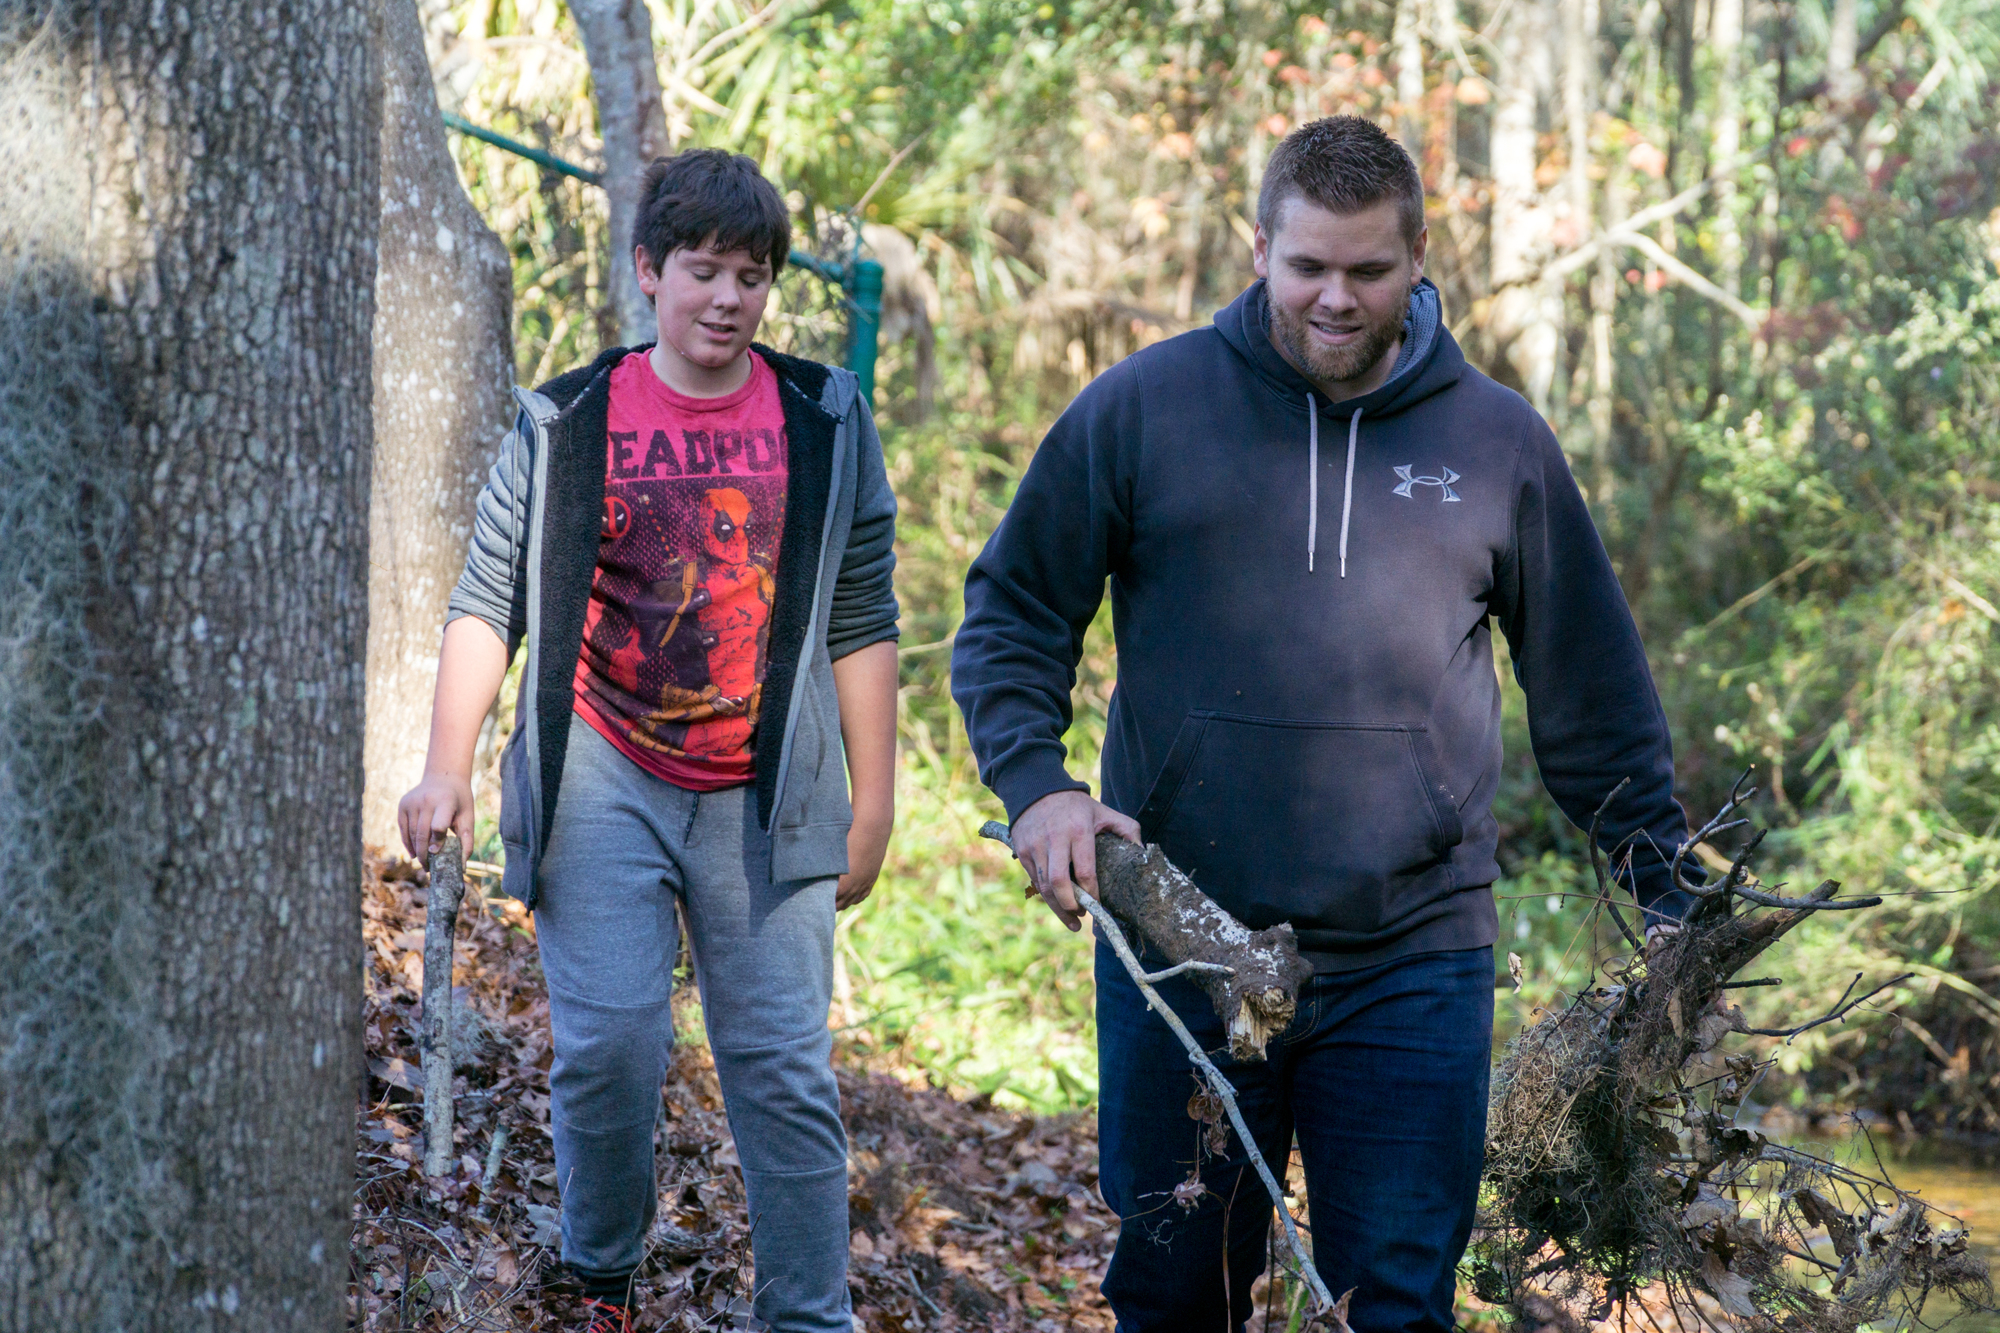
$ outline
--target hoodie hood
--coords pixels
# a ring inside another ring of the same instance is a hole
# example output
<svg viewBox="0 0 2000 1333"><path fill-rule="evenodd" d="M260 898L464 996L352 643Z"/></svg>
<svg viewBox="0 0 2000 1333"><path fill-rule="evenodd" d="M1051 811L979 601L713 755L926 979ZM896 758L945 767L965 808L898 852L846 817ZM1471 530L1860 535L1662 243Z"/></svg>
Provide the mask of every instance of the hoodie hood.
<svg viewBox="0 0 2000 1333"><path fill-rule="evenodd" d="M1319 422L1323 411L1345 418L1348 426L1338 545L1338 577L1347 577L1348 543L1353 507L1353 484L1359 433L1363 416L1390 416L1455 384L1465 368L1464 358L1448 331L1443 328L1437 289L1426 279L1420 279L1409 298L1400 348L1388 379L1371 392L1333 404L1281 355L1271 340L1267 284L1261 278L1216 316L1215 325L1227 343L1254 367L1259 379L1287 403L1304 405L1307 415L1308 518L1305 539L1307 572L1316 572L1319 519Z"/></svg>
<svg viewBox="0 0 2000 1333"><path fill-rule="evenodd" d="M1410 295L1401 349L1389 379L1371 392L1333 404L1279 353L1269 334L1269 301L1266 283L1260 278L1215 316L1214 325L1235 352L1251 364L1273 393L1304 410L1311 395L1320 410L1345 417L1358 410L1370 418L1399 412L1457 383L1466 369L1464 356L1442 321L1439 294L1429 279L1421 279Z"/></svg>

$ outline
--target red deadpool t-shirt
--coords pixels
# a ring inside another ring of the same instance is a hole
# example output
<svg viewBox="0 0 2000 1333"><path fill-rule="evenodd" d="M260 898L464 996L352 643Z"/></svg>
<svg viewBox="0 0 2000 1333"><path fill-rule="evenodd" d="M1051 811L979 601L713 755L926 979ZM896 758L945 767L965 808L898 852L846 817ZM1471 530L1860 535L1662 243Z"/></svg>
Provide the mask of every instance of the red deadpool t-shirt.
<svg viewBox="0 0 2000 1333"><path fill-rule="evenodd" d="M760 709L775 572L781 542L788 475L786 439L776 374L754 351L747 384L723 398L689 398L662 383L642 350L625 357L611 373L608 417L606 488L599 552L575 682L579 715L642 768L684 788L705 792L745 783L754 776L752 738Z"/></svg>

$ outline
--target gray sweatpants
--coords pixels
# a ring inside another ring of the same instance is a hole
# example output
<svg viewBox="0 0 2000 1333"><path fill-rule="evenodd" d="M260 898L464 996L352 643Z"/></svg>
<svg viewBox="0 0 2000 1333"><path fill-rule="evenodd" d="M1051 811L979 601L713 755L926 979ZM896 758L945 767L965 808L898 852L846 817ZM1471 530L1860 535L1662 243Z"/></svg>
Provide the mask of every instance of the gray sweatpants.
<svg viewBox="0 0 2000 1333"><path fill-rule="evenodd" d="M695 794L642 771L580 719L573 719L558 806L541 869L536 928L552 1011L551 1118L562 1213L563 1257L575 1268L598 1273L626 1272L640 1261L655 1212L654 1134L673 1037L670 1003L678 899L685 911L707 1030L747 1190L755 1268L755 1316L785 1333L849 1329L846 1151L827 1020L831 991L835 880L769 883L769 838L758 829L753 787Z"/></svg>

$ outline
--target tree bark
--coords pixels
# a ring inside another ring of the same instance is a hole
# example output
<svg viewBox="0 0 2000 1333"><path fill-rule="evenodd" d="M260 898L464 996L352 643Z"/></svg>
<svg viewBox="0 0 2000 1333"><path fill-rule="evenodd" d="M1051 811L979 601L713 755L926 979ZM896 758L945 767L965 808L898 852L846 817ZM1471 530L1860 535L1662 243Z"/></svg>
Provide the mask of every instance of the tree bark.
<svg viewBox="0 0 2000 1333"><path fill-rule="evenodd" d="M177 6L101 1L0 8L0 162L11 185L0 211L0 812L0 873L7 885L0 964L0 1327L93 1330L326 1330L338 1322L352 1186L359 997L359 811L369 459L369 336L375 261L378 95L369 7L350 0L190 0Z"/></svg>
<svg viewBox="0 0 2000 1333"><path fill-rule="evenodd" d="M364 841L387 848L397 845L396 802L422 775L440 638L448 597L464 557L483 469L512 414L511 263L505 247L467 199L444 137L415 0L388 0L383 9L380 257L375 286L376 314L372 333L374 450L371 501L365 786L362 829Z"/></svg>
<svg viewBox="0 0 2000 1333"><path fill-rule="evenodd" d="M575 0L570 7L583 38L595 88L604 152L604 182L609 208L612 306L620 342L627 346L652 341L657 329L650 303L639 289L632 261L633 230L640 202L640 175L648 162L672 152L648 11L642 0Z"/></svg>

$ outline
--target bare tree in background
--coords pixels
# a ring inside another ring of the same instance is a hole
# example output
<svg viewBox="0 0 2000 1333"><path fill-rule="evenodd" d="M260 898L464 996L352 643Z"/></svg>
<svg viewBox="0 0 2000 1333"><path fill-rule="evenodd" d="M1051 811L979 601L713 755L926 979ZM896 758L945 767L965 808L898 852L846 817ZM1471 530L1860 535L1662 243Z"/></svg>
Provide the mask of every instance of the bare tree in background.
<svg viewBox="0 0 2000 1333"><path fill-rule="evenodd" d="M1549 251L1552 214L1537 184L1537 109L1553 86L1553 20L1549 0L1518 0L1506 8L1497 45L1496 94L1490 136L1492 199L1490 226L1490 283L1494 292L1485 330L1490 346L1510 363L1531 403L1546 414L1560 340L1560 299L1540 282L1540 268Z"/></svg>
<svg viewBox="0 0 2000 1333"><path fill-rule="evenodd" d="M80 1330L325 1330L337 1324L351 1206L359 996L359 825L370 425L369 330L376 258L378 91L369 7L352 0L14 3L0 14L0 386L0 987L0 1328Z"/></svg>
<svg viewBox="0 0 2000 1333"><path fill-rule="evenodd" d="M387 0L382 13L381 234L373 340L375 446L370 517L369 618L363 838L385 848L397 844L396 801L421 775L442 624L450 591L463 559L483 470L510 418L512 273L508 253L466 196L444 137L415 0Z"/></svg>
<svg viewBox="0 0 2000 1333"><path fill-rule="evenodd" d="M1419 163L1424 162L1425 144L1423 108L1424 86L1424 67L1422 31L1424 25L1423 0L1398 0L1394 15L1391 38L1395 53L1398 118L1398 134L1406 151Z"/></svg>
<svg viewBox="0 0 2000 1333"><path fill-rule="evenodd" d="M651 305L638 287L631 260L631 239L639 205L640 173L647 162L672 152L648 9L642 0L574 0L570 7L584 42L594 85L603 145L603 173L609 208L612 307L617 320L616 338L626 346L651 341L656 331Z"/></svg>
<svg viewBox="0 0 2000 1333"><path fill-rule="evenodd" d="M1856 64L1859 44L1857 0L1832 0L1826 62L1826 78L1829 95L1837 102L1853 98L1862 82L1857 73Z"/></svg>
<svg viewBox="0 0 2000 1333"><path fill-rule="evenodd" d="M1735 176L1741 166L1736 160L1741 148L1742 118L1740 84L1742 76L1742 47L1745 12L1744 0L1713 0L1709 31L1719 77L1715 86L1710 172L1713 179L1719 286L1726 292L1741 296L1743 244L1735 213Z"/></svg>

